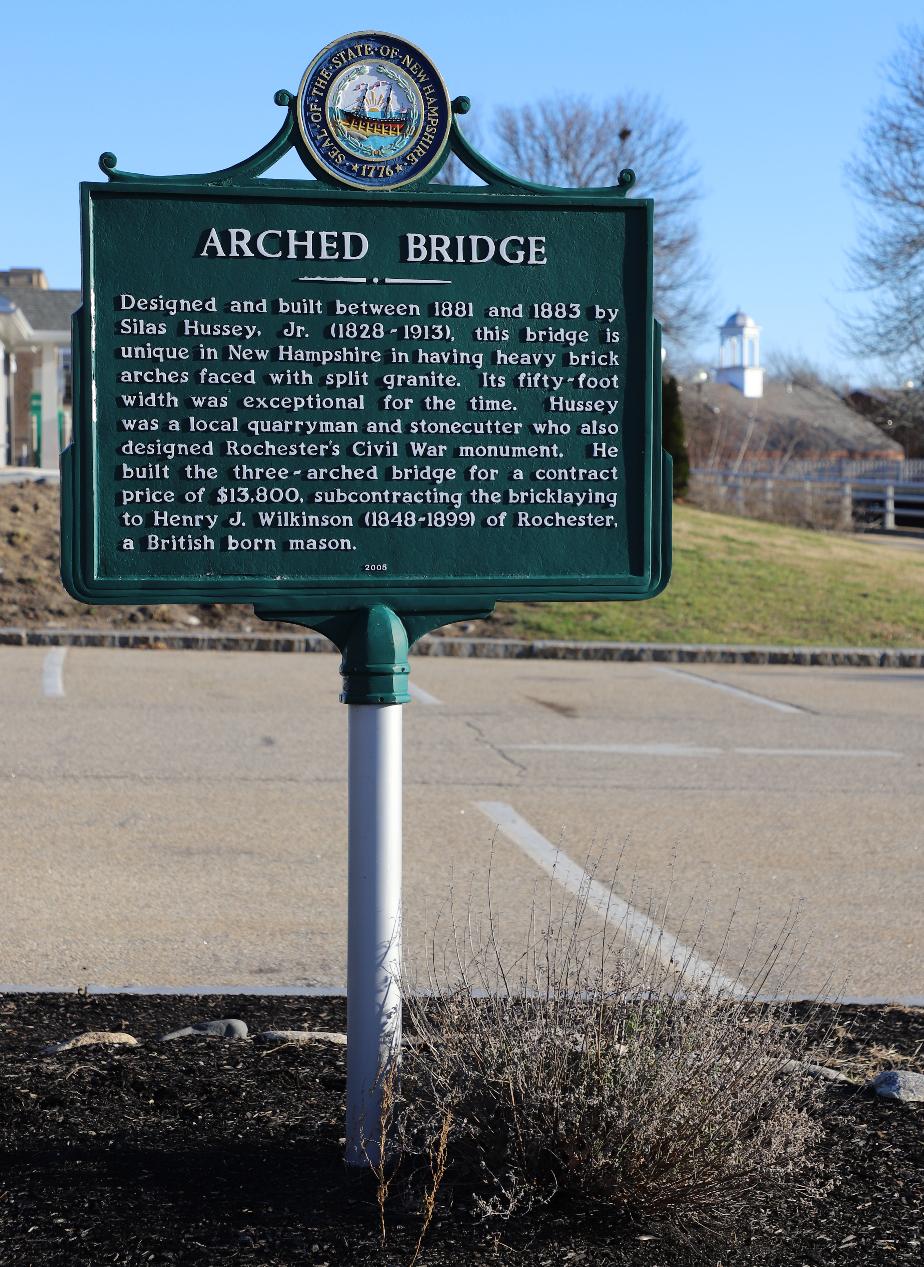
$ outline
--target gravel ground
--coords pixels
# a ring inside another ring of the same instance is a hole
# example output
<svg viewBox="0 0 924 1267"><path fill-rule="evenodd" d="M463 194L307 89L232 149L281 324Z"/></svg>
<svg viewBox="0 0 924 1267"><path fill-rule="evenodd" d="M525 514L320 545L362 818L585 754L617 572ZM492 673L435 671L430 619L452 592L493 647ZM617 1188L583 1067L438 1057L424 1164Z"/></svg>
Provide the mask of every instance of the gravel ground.
<svg viewBox="0 0 924 1267"><path fill-rule="evenodd" d="M386 1246L380 1244L374 1185L345 1171L341 1161L345 1082L345 1049L328 1043L264 1047L250 1040L188 1039L162 1045L151 1042L155 1035L199 1019L240 1016L254 1032L267 1028L343 1031L346 1005L342 999L15 995L0 997L0 1264L21 1267L62 1264L214 1264L220 1261L259 1265L411 1264L420 1229L418 1214L388 1213ZM924 1010L849 1006L839 1011L830 1039L820 1042L829 1014L808 1023L819 1043L813 1056L852 1075L856 1084L825 1083L823 1140L812 1164L835 1181L827 1197L809 1197L795 1184L778 1208L755 1209L732 1243L685 1247L660 1227L612 1223L565 1208L492 1233L466 1215L464 1197L453 1193L451 1177L417 1263L441 1267L500 1263L533 1267L583 1263L669 1267L702 1262L718 1267L874 1267L921 1262L924 1197L924 1106L888 1102L861 1089L864 1078L886 1067L924 1069ZM77 1048L56 1056L41 1056L41 1046L86 1030L108 1030L132 1033L142 1045Z"/></svg>

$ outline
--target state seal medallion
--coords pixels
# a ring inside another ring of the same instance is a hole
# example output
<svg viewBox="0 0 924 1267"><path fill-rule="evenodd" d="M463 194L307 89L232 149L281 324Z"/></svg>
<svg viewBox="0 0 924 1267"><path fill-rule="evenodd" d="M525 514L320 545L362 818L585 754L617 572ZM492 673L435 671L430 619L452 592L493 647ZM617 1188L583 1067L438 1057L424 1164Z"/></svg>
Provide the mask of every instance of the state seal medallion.
<svg viewBox="0 0 924 1267"><path fill-rule="evenodd" d="M446 88L437 70L421 50L399 37L377 32L360 32L340 38L323 49L307 68L299 88L297 110L299 128L309 161L320 175L357 189L397 188L421 178L437 163L447 143L451 121L451 108Z"/></svg>

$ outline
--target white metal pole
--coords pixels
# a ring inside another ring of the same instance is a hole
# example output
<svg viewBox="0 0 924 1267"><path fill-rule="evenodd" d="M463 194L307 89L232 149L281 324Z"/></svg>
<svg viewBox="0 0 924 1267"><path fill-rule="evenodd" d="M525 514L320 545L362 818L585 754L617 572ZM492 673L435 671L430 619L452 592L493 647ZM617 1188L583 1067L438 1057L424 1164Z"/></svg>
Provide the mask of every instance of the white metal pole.
<svg viewBox="0 0 924 1267"><path fill-rule="evenodd" d="M349 706L348 984L348 1017L346 1162L358 1166L378 1165L382 1155L383 1074L395 1071L400 1056L401 1016L402 747L402 704L358 704Z"/></svg>

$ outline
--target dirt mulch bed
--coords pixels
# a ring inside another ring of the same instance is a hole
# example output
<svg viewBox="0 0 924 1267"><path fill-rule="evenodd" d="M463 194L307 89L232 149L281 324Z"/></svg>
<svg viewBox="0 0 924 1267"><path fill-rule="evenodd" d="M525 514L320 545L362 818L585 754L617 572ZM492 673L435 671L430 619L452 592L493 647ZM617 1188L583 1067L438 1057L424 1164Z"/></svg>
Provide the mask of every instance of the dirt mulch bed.
<svg viewBox="0 0 924 1267"><path fill-rule="evenodd" d="M344 1170L342 1158L346 1052L335 1045L264 1047L248 1040L190 1039L162 1045L145 1042L158 1033L203 1018L237 1016L255 1032L267 1027L344 1030L345 1001L337 999L19 995L0 997L0 1264L27 1267L61 1264L280 1264L411 1264L421 1225L419 1215L390 1213L387 1244L380 1244L374 1185ZM504 1263L531 1267L582 1263L675 1267L696 1262L722 1267L852 1267L921 1262L924 1197L924 1107L887 1102L855 1086L832 1084L825 1087L824 1134L814 1164L836 1180L828 1197L811 1199L794 1186L779 1209L753 1211L753 1226L740 1228L734 1244L707 1244L694 1253L661 1228L605 1222L566 1209L490 1232L472 1219L458 1194L437 1213L417 1262L435 1267ZM924 1010L867 1007L841 1009L833 1038L821 1054L859 1078L890 1064L922 1069ZM126 1030L143 1042L139 1047L88 1047L45 1058L41 1045L94 1029ZM825 1017L810 1023L820 1040Z"/></svg>

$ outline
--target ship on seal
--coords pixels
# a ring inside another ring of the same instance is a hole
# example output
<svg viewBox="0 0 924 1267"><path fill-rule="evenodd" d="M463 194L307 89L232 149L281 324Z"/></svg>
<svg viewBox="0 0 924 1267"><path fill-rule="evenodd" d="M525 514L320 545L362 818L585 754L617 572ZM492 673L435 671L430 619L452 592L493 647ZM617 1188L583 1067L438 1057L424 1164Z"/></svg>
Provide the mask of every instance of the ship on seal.
<svg viewBox="0 0 924 1267"><path fill-rule="evenodd" d="M389 68L364 66L343 77L328 107L332 129L342 143L368 160L382 159L397 153L413 140L420 118L420 109L410 85Z"/></svg>
<svg viewBox="0 0 924 1267"><path fill-rule="evenodd" d="M393 85L383 80L369 82L363 81L356 85L356 101L351 109L336 108L332 114L346 132L363 139L370 137L396 138L406 135L414 124L411 110L399 106Z"/></svg>

